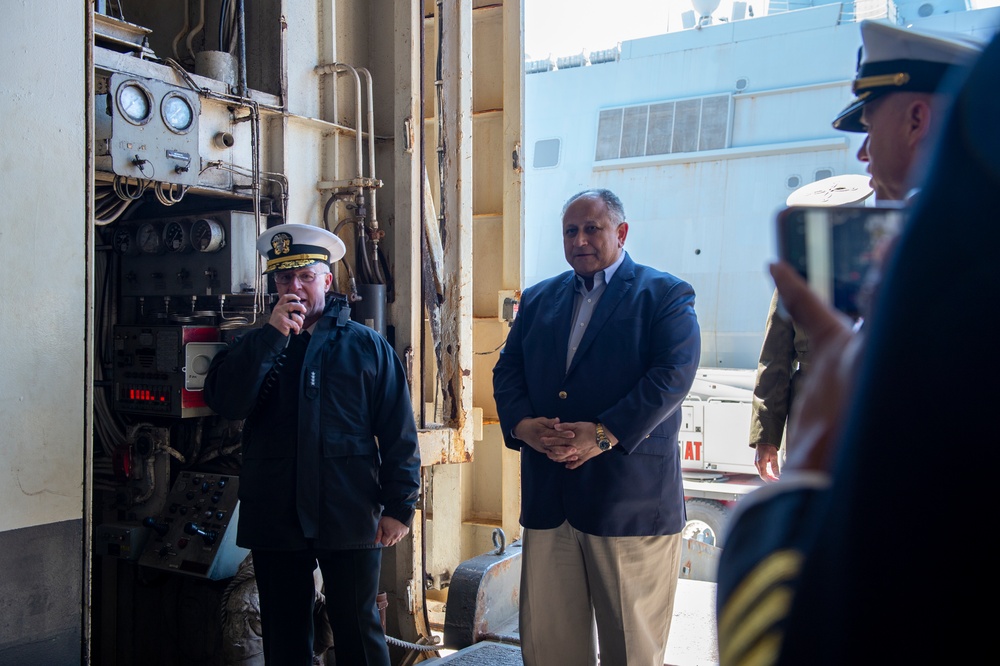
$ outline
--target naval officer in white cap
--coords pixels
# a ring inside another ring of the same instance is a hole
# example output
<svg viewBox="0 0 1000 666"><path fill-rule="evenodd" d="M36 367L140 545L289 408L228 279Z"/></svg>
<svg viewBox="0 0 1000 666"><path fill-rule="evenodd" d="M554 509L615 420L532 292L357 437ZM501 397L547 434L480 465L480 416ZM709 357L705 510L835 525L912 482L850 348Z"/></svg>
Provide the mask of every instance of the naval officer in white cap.
<svg viewBox="0 0 1000 666"><path fill-rule="evenodd" d="M946 81L969 69L984 45L964 36L926 32L894 26L884 22L866 21L860 24L862 40L857 74L852 86L855 97L833 120L834 129L867 133L857 156L867 167L876 198L880 202L905 200L910 192L913 166L934 122L946 112L952 97ZM763 480L772 481L778 478L779 448L795 389L799 388L804 377L796 368L805 369L809 362L809 344L802 331L776 312L777 299L773 299L766 325L755 385L750 434L750 446L755 449L755 465Z"/></svg>
<svg viewBox="0 0 1000 666"><path fill-rule="evenodd" d="M866 137L857 155L859 160L867 163L877 201L904 200L910 189L910 172L919 151L938 116L946 111L953 95L946 84L950 78L970 69L984 45L963 36L906 29L882 22L866 21L860 24L863 43L856 77L852 85L855 98L833 121L833 128L851 132L867 132Z"/></svg>
<svg viewBox="0 0 1000 666"><path fill-rule="evenodd" d="M333 631L337 664L389 666L389 656L376 605L382 547L393 546L407 535L419 489L419 447L405 372L391 345L374 330L350 320L346 297L329 292L333 281L329 265L344 257L345 245L328 230L301 224L281 224L262 233L256 246L266 261L265 272L273 275L279 297L266 324L241 336L215 357L206 379L205 402L225 418L244 421L237 544L252 550L260 601L265 664L310 666L312 662L314 590L313 573L318 561L325 583L326 611Z"/></svg>

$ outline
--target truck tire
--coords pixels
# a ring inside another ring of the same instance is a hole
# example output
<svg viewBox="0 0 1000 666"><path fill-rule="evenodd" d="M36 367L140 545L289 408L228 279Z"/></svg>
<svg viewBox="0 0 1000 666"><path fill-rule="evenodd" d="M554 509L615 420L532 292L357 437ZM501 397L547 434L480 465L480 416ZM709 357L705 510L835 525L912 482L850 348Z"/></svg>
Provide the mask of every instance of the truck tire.
<svg viewBox="0 0 1000 666"><path fill-rule="evenodd" d="M725 533L728 520L728 508L719 502L703 499L687 499L685 503L687 514L687 522L682 533L683 537L700 541L719 547L724 546Z"/></svg>

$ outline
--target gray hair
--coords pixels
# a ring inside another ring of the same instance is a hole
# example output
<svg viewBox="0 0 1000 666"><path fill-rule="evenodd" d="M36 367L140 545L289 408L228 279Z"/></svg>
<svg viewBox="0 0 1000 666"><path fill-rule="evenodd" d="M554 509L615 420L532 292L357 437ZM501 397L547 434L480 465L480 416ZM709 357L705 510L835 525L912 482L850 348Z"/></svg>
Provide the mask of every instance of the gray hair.
<svg viewBox="0 0 1000 666"><path fill-rule="evenodd" d="M562 209L563 218L569 206L577 200L584 197L595 197L601 199L605 204L616 227L626 221L624 206L618 196L610 190L601 188L593 188L581 191L569 198L564 205Z"/></svg>

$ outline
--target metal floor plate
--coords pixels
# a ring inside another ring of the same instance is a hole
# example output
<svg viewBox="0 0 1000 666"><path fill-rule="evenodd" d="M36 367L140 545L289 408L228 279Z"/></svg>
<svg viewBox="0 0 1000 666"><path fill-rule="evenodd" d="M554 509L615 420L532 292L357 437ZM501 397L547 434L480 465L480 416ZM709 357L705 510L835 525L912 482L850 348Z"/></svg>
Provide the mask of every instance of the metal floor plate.
<svg viewBox="0 0 1000 666"><path fill-rule="evenodd" d="M516 646L490 642L480 642L437 660L425 663L440 666L523 666L520 648Z"/></svg>

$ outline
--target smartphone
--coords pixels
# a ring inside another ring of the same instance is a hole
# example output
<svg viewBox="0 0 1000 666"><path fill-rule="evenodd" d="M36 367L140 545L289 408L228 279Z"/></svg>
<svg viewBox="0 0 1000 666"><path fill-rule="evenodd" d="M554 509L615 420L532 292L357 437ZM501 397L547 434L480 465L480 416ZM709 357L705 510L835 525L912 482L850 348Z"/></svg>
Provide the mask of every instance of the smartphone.
<svg viewBox="0 0 1000 666"><path fill-rule="evenodd" d="M904 216L903 208L884 206L874 207L852 206L794 206L783 209L777 214L777 236L779 257L797 269L815 292L828 303L853 319L857 319L862 313L888 245L901 229Z"/></svg>

